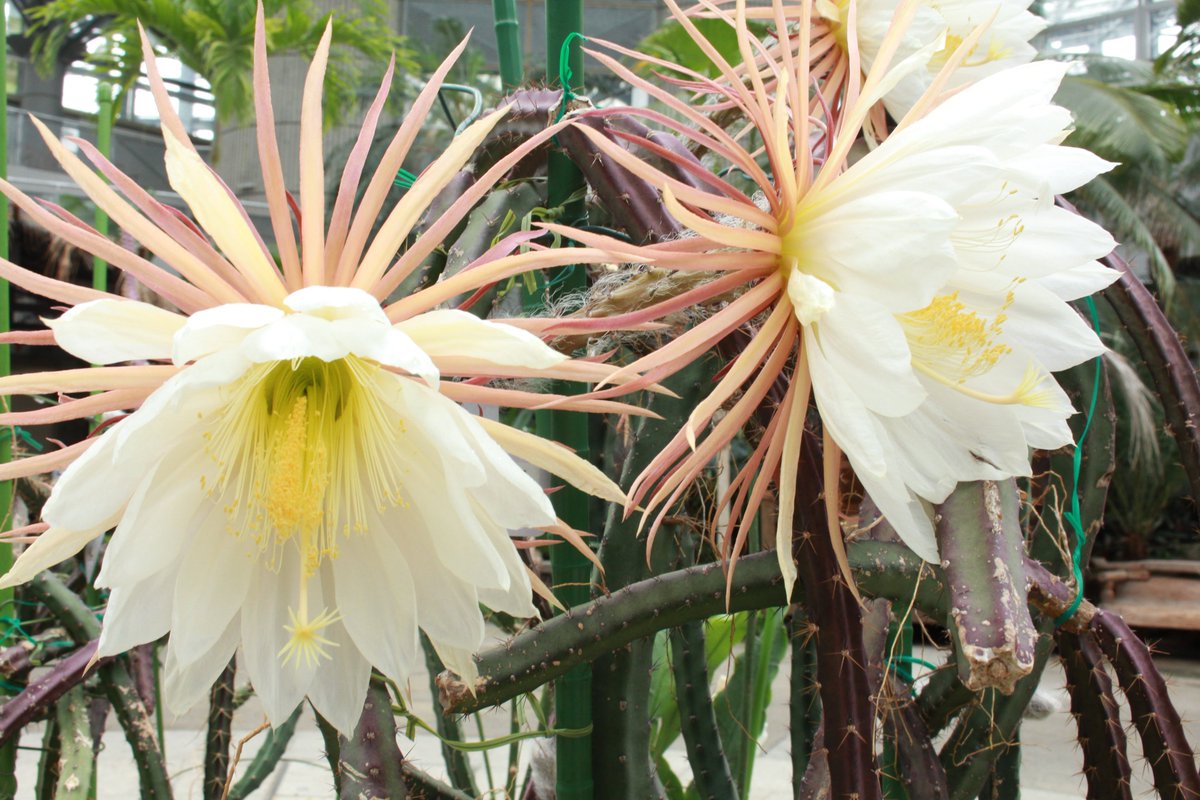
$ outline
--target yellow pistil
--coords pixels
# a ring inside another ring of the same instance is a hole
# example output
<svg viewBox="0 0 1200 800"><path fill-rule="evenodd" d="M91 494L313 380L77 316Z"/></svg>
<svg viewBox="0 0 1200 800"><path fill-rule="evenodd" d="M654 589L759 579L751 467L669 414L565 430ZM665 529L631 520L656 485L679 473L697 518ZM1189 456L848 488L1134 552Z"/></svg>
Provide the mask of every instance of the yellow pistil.
<svg viewBox="0 0 1200 800"><path fill-rule="evenodd" d="M284 626L290 638L278 653L284 666L294 661L297 668L303 663L309 667L316 666L321 659L330 657L329 648L337 647L338 643L321 634L324 629L341 618L334 610L325 610L314 619L309 620L305 609L298 613L288 608L290 624Z"/></svg>
<svg viewBox="0 0 1200 800"><path fill-rule="evenodd" d="M250 537L266 569L279 572L289 547L299 560L299 608L289 609L288 642L280 652L284 662L315 663L335 644L320 633L339 618L334 610L323 610L313 619L308 612L308 581L317 576L325 560L338 557L339 538L367 534L369 517L406 504L401 491L403 480L404 427L384 404L379 386L391 377L381 374L378 366L352 356L329 363L316 358L262 364L252 369L236 384L231 402L216 416L206 438L216 476L201 477L203 488L224 510L230 535Z"/></svg>

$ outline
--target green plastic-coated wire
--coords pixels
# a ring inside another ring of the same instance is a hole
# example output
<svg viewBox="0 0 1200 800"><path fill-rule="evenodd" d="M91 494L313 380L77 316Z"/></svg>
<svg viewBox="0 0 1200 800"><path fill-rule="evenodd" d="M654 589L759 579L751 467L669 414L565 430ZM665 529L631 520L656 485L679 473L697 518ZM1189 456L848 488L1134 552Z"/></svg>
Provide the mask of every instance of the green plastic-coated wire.
<svg viewBox="0 0 1200 800"><path fill-rule="evenodd" d="M578 32L572 31L564 38L559 53L559 73L563 94L559 110L555 122L560 121L566 112L570 101L578 97L571 88L571 81L574 76L569 64L571 43L577 40L588 41L586 36Z"/></svg>
<svg viewBox="0 0 1200 800"><path fill-rule="evenodd" d="M1086 536L1082 527L1079 497L1079 484L1084 443L1090 429L1097 403L1101 377L1102 357L1098 356L1095 360L1095 370L1092 391L1084 427L1073 453L1071 507L1062 517L1068 522L1075 535L1075 542L1072 552L1071 565L1076 588L1075 596L1070 606L1053 622L1057 628L1073 617L1082 602L1083 596L1081 558ZM1086 302L1092 319L1094 331L1100 335L1100 324L1098 312L1093 297L1087 297Z"/></svg>

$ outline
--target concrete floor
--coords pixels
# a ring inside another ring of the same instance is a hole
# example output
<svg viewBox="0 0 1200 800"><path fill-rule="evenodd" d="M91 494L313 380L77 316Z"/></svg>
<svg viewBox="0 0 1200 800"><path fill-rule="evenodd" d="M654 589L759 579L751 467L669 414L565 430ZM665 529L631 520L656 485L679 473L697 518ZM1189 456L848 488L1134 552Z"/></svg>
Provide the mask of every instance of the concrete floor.
<svg viewBox="0 0 1200 800"><path fill-rule="evenodd" d="M1059 707L1044 719L1026 721L1023 727L1022 797L1026 800L1065 800L1083 797L1083 782L1079 772L1081 763L1061 671L1054 661L1042 681L1041 692ZM322 740L311 719L303 718L281 764L265 785L251 796L256 800L290 800L331 798L332 786L323 753ZM790 797L791 788L787 728L787 660L776 681L773 702L755 768L751 800ZM200 798L203 716L200 710L169 725L166 736L166 751L178 800ZM124 800L138 796L137 779L127 745L119 729L107 732L99 762L98 790L100 800ZM1200 661L1162 657L1157 662L1166 676L1193 746L1200 744ZM415 765L438 777L445 777L439 745L434 737L418 729L414 742L402 738L402 748ZM1154 796L1148 766L1140 756L1136 736L1130 735L1130 754L1134 767L1134 797ZM38 753L22 749L18 760L19 798L32 797ZM413 679L413 707L431 722L433 711L424 675ZM262 722L262 714L249 703L234 717L235 740ZM488 736L508 733L508 713L496 710L483 716ZM689 771L681 740L667 753L668 762L685 781ZM507 749L493 752L492 765L498 783L507 763ZM41 745L40 730L35 726L27 731L21 744L32 749ZM489 785L481 755L471 755L482 789ZM264 738L260 736L246 744L242 765L248 764ZM526 761L535 743L526 742L521 760ZM486 796L501 799L502 792ZM1129 720L1127 708L1122 719Z"/></svg>

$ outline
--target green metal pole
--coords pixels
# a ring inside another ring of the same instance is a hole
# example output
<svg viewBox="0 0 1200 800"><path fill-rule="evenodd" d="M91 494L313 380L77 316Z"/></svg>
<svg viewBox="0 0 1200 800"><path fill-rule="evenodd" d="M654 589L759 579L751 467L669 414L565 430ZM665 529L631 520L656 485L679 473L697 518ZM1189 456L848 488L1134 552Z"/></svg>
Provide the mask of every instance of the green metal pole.
<svg viewBox="0 0 1200 800"><path fill-rule="evenodd" d="M114 113L112 85L101 81L97 87L98 110L97 115L97 148L107 158L111 158L111 137ZM102 291L108 291L107 270L107 262L99 257L93 257L93 288ZM109 219L105 211L97 206L94 217L94 227L102 235L107 236L109 231Z"/></svg>
<svg viewBox="0 0 1200 800"><path fill-rule="evenodd" d="M524 80L523 54L520 39L519 24L516 13L515 0L493 0L494 25L498 49L500 72L503 89L507 91L518 88Z"/></svg>
<svg viewBox="0 0 1200 800"><path fill-rule="evenodd" d="M591 736L574 738L559 737L556 743L556 793L558 800L593 800ZM592 724L590 665L582 665L566 673L555 685L555 705L557 725L566 729L584 728ZM547 73L552 83L564 79L559 71L560 55L564 42L571 33L583 33L583 0L546 0L545 7L547 27ZM568 608L590 600L591 563L569 546L552 548L552 576L557 596ZM554 207L563 204L584 186L583 175L563 153L553 149L548 162L548 205ZM576 412L555 412L550 420L552 437L568 446L587 460L589 439L586 415ZM576 529L590 530L589 497L569 485L554 494L559 517ZM586 271L581 265L562 267L566 272L556 279L556 293L576 292L586 288ZM583 83L582 53L577 46L572 46L569 85L563 89L581 90ZM568 223L576 222L583 212L581 201L567 204L563 220Z"/></svg>
<svg viewBox="0 0 1200 800"><path fill-rule="evenodd" d="M8 78L7 11L0 7L0 40L4 43L0 54L0 108L3 112L0 116L0 177L7 178L7 124ZM0 797L15 797L17 788L15 772L17 742L13 740L0 749ZM6 197L0 196L0 257L7 259L9 252L9 204ZM0 527L6 531L11 525L12 482L2 482L0 486L0 514L3 520ZM8 282L0 279L0 332L7 332L10 328L10 291ZM0 431L0 463L9 462L12 454L12 438L10 430ZM15 616L13 588L0 590L0 613ZM0 574L6 573L11 568L13 561L12 545L0 543ZM10 345L3 343L0 347L0 376L8 376L11 371ZM8 402L6 397L0 403L0 407L7 412Z"/></svg>

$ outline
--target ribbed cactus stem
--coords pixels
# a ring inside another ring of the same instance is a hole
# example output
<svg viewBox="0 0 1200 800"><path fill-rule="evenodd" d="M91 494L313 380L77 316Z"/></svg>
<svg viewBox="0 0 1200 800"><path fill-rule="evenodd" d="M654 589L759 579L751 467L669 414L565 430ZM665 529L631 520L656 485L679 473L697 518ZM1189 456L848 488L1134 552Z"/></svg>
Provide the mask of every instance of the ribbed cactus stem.
<svg viewBox="0 0 1200 800"><path fill-rule="evenodd" d="M1130 707L1133 721L1141 737L1143 752L1153 771L1155 787L1160 797L1181 800L1200 797L1200 782L1193 750L1184 733L1178 712L1170 701L1164 679L1154 663L1149 649L1130 629L1120 616L1101 610L1092 618L1091 629L1099 643L1100 648L1113 667Z"/></svg>
<svg viewBox="0 0 1200 800"><path fill-rule="evenodd" d="M595 658L592 673L593 724L606 734L593 740L592 769L595 796L640 798L655 795L651 749L650 696L654 641L651 635ZM638 537L640 514L626 518L618 505L610 505L597 555L605 571L593 573L594 593L615 591L681 564L683 557L675 541L680 532L672 525L665 526L656 538L652 553L646 554L646 537ZM634 423L632 443L622 460L619 484L626 486L662 451L678 429L679 422L699 402L709 385L700 367L690 367L665 382L679 397L655 396L649 408L663 419L643 418ZM620 448L614 447L613 460L620 459Z"/></svg>
<svg viewBox="0 0 1200 800"><path fill-rule="evenodd" d="M268 729L263 743L242 776L232 788L228 795L228 800L245 800L249 795L262 786L278 766L294 734L303 706L298 706L288 718L279 727Z"/></svg>
<svg viewBox="0 0 1200 800"><path fill-rule="evenodd" d="M717 724L709 682L703 622L689 622L671 631L671 654L681 723L681 727L689 762L692 766L696 792L701 800L738 800L738 793L724 751Z"/></svg>
<svg viewBox="0 0 1200 800"><path fill-rule="evenodd" d="M204 775L202 791L204 800L220 800L228 774L235 687L236 661L232 659L214 682L211 689L205 742Z"/></svg>
<svg viewBox="0 0 1200 800"><path fill-rule="evenodd" d="M372 679L358 724L350 738L339 737L339 797L343 800L358 800L365 797L374 800L401 800L407 797L406 785L402 775L403 756L397 745L395 719L387 689L380 683Z"/></svg>
<svg viewBox="0 0 1200 800"><path fill-rule="evenodd" d="M1043 633L1037 641L1034 666L1030 674L1017 682L1011 695L1006 696L993 689L986 690L963 715L943 746L939 756L946 773L950 800L975 800L991 776L995 762L1008 750L1019 746L1019 728L1024 712L1036 690L1053 646L1053 637ZM1045 622L1044 626L1048 631L1052 623Z"/></svg>
<svg viewBox="0 0 1200 800"><path fill-rule="evenodd" d="M947 779L932 739L932 733L926 725L911 695L911 687L893 675L891 679L891 690L884 718L885 734L894 742L897 759L897 778L904 787L910 800L946 800L948 793Z"/></svg>
<svg viewBox="0 0 1200 800"><path fill-rule="evenodd" d="M587 179L588 183L617 226L624 230L635 243L649 243L679 232L681 227L665 208L656 189L644 180L636 176L609 156L601 153L582 131L572 126L565 129L557 135L558 142ZM575 125L586 126L599 132L610 140L617 141L604 117L586 117L577 121Z"/></svg>
<svg viewBox="0 0 1200 800"><path fill-rule="evenodd" d="M1083 755L1083 771L1087 784L1087 800L1131 800L1131 770L1127 753L1127 741L1112 683L1096 640L1089 633L1081 636L1061 630L1057 638L1071 704L1070 709L1078 728L1078 739Z"/></svg>
<svg viewBox="0 0 1200 800"><path fill-rule="evenodd" d="M950 724L956 714L975 700L976 694L965 686L960 677L952 656L950 661L932 673L928 678L916 701L917 712L931 735L936 736Z"/></svg>
<svg viewBox="0 0 1200 800"><path fill-rule="evenodd" d="M96 642L91 642L58 662L45 674L0 706L0 744L5 744L18 735L23 727L36 717L47 712L50 707L74 687L82 683L87 665L96 652Z"/></svg>
<svg viewBox="0 0 1200 800"><path fill-rule="evenodd" d="M1027 604L1027 578L1024 568L1024 535L1020 518L1020 504L1015 479L960 483L936 511L936 531L942 566L951 596L950 614L959 657L960 678L974 692L993 687L1009 695L1019 680L1032 672L1036 632Z"/></svg>
<svg viewBox="0 0 1200 800"><path fill-rule="evenodd" d="M443 741L441 749L448 776L453 786L474 796L480 793L475 783L474 773L467 754L448 745L445 741L461 741L465 740L459 718L453 715L437 714L436 719L437 732ZM429 638L422 632L420 636L428 672L431 691L436 692L435 676L444 668Z"/></svg>
<svg viewBox="0 0 1200 800"><path fill-rule="evenodd" d="M1176 440L1180 458L1190 481L1193 499L1200 498L1200 387L1195 370L1178 334L1153 296L1122 258L1114 252L1102 260L1105 265L1120 272L1122 276L1102 293L1116 314L1123 329L1133 342L1152 378L1150 385L1159 396L1166 420L1166 428Z"/></svg>
<svg viewBox="0 0 1200 800"><path fill-rule="evenodd" d="M133 755L139 777L142 800L167 800L173 796L162 752L154 733L155 727L153 720L138 694L135 684L124 659L118 658L101 665L98 670L101 684L122 728ZM41 573L26 586L30 596L42 602L58 620L77 645L84 646L99 636L100 625L93 611L51 571Z"/></svg>
<svg viewBox="0 0 1200 800"><path fill-rule="evenodd" d="M797 482L793 542L793 552L816 637L819 689L823 712L823 725L831 785L831 800L881 800L881 794L874 754L874 729L875 711L868 684L859 603L843 576L834 551L831 535L841 536L841 531L830 531L826 521L820 454L815 437L805 436Z"/></svg>
<svg viewBox="0 0 1200 800"><path fill-rule="evenodd" d="M480 677L473 694L457 675L448 671L437 676L439 697L443 710L449 713L468 713L499 703L546 683L574 666L660 630L726 612L725 575L720 564L706 564L650 578L572 609L514 637L510 642L480 653L477 660ZM741 559L734 574L729 611L776 607L786 602L776 556L772 553L763 553Z"/></svg>
<svg viewBox="0 0 1200 800"><path fill-rule="evenodd" d="M793 604L789 633L791 646L790 699L790 735L793 793L797 797L813 751L815 738L821 722L821 710L816 667L816 647L813 637L814 631L803 603Z"/></svg>
<svg viewBox="0 0 1200 800"><path fill-rule="evenodd" d="M96 765L88 719L88 700L81 682L74 686L58 703L54 713L59 733L59 755L57 773L57 785L54 794L55 800L87 800L92 790Z"/></svg>

